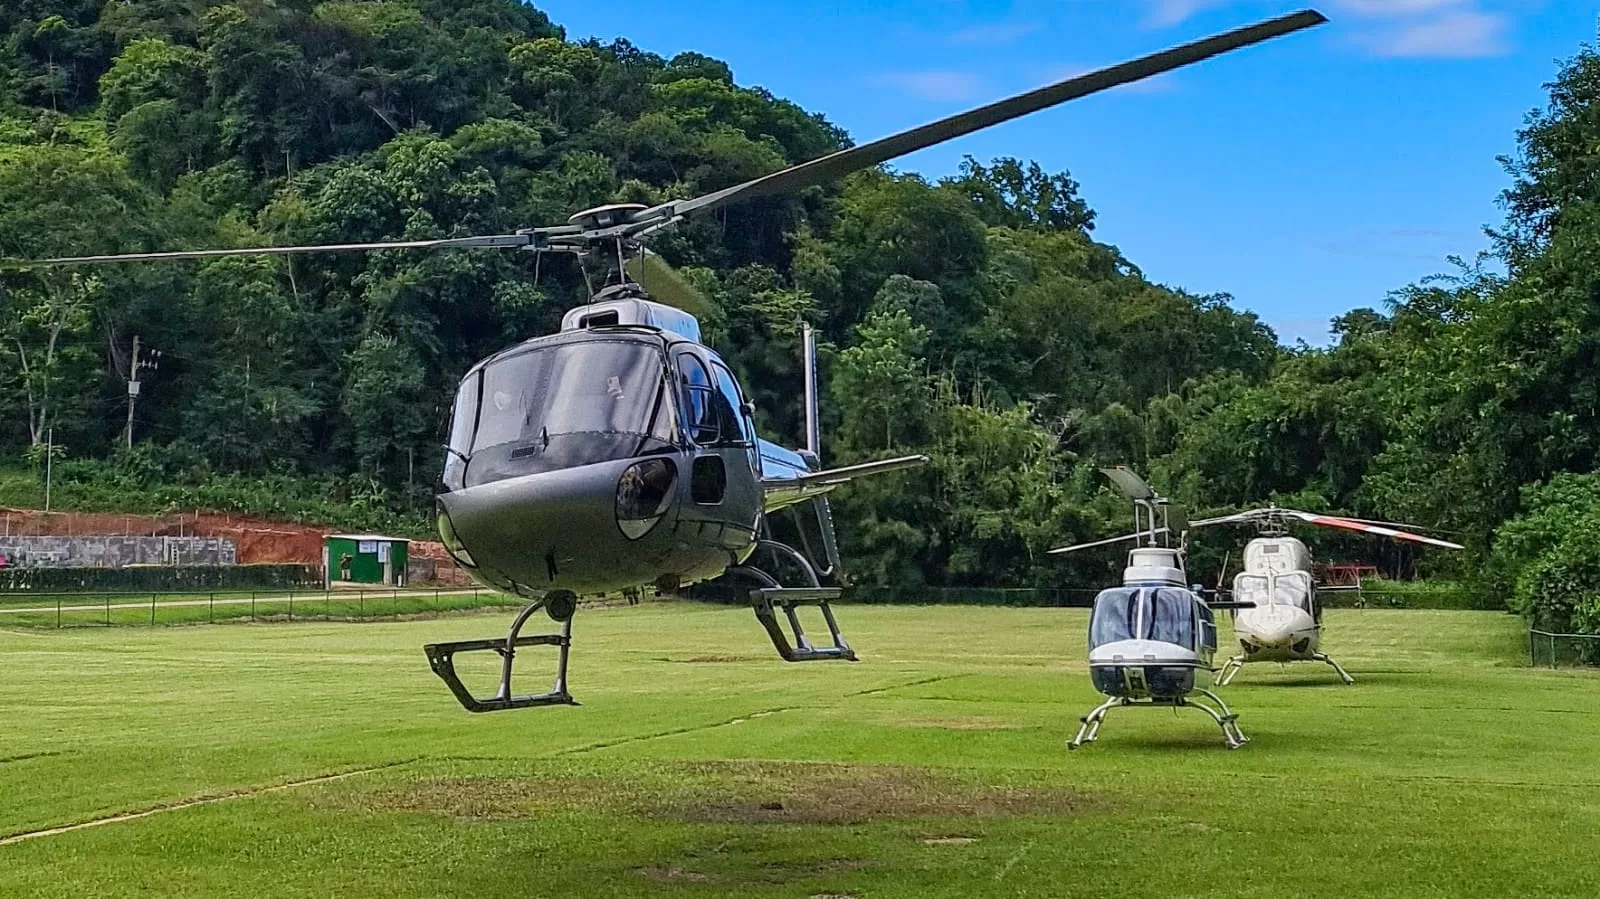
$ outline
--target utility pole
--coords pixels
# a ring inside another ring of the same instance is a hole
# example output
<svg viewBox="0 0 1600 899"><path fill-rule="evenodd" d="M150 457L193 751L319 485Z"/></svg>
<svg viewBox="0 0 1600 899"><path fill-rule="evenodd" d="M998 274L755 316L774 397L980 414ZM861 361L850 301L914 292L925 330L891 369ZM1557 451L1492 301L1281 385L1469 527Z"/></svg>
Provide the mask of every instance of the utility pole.
<svg viewBox="0 0 1600 899"><path fill-rule="evenodd" d="M127 414L126 429L126 445L131 449L133 440L133 426L136 400L139 394L138 368L140 348L140 336L134 335L129 365Z"/></svg>
<svg viewBox="0 0 1600 899"><path fill-rule="evenodd" d="M126 435L126 444L130 449L133 444L133 431L136 401L141 391L141 383L139 379L139 372L144 369L155 370L158 366L157 360L161 354L160 350L150 351L148 359L141 359L141 350L140 337L136 334L133 339L128 378L128 397Z"/></svg>
<svg viewBox="0 0 1600 899"><path fill-rule="evenodd" d="M52 472L53 460L53 427L47 429L46 478L45 513L49 514L51 503Z"/></svg>

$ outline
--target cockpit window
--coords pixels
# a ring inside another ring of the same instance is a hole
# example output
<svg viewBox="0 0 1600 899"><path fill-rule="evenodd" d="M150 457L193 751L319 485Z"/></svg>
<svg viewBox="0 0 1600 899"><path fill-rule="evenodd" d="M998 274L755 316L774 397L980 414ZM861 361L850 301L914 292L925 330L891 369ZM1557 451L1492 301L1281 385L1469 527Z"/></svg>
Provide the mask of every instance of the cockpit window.
<svg viewBox="0 0 1600 899"><path fill-rule="evenodd" d="M1278 574L1273 579L1273 603L1291 605L1310 612L1311 581L1308 573L1296 571Z"/></svg>
<svg viewBox="0 0 1600 899"><path fill-rule="evenodd" d="M755 436L741 411L743 401L735 378L726 366L714 361L712 366L717 384L716 404L718 417L721 422L723 442L741 442L754 445Z"/></svg>
<svg viewBox="0 0 1600 899"><path fill-rule="evenodd" d="M1125 587L1104 590L1095 599L1090 628L1090 647L1094 647L1123 640L1144 639L1176 644L1191 649L1196 647L1193 595L1185 589L1162 587Z"/></svg>
<svg viewBox="0 0 1600 899"><path fill-rule="evenodd" d="M1191 594L1182 590L1161 588L1146 590L1151 608L1146 635L1147 639L1194 648L1194 605Z"/></svg>
<svg viewBox="0 0 1600 899"><path fill-rule="evenodd" d="M448 448L443 479L446 486L453 491L464 486L466 463L469 457L476 421L481 375L474 371L464 379L460 387L452 413Z"/></svg>
<svg viewBox="0 0 1600 899"><path fill-rule="evenodd" d="M641 341L613 339L547 346L509 355L488 364L481 373L481 389L473 377L464 382L456 405L459 421L464 407L475 406L477 414L464 469L466 487L515 476L637 456L671 449L674 433L672 406L664 390L664 357L659 347ZM453 426L452 446L465 435Z"/></svg>
<svg viewBox="0 0 1600 899"><path fill-rule="evenodd" d="M1135 639L1138 632L1138 589L1115 588L1103 591L1097 596L1093 606L1090 634L1090 646L1093 647L1113 642Z"/></svg>
<svg viewBox="0 0 1600 899"><path fill-rule="evenodd" d="M1236 577L1234 591L1236 600L1254 602L1258 607L1270 605L1290 606L1310 611L1311 582L1308 574L1301 572L1286 572L1275 575L1241 574Z"/></svg>
<svg viewBox="0 0 1600 899"><path fill-rule="evenodd" d="M709 445L717 442L720 434L720 425L716 410L716 393L709 374L701 361L690 353L680 352L676 357L681 381L682 405L690 438L698 445Z"/></svg>

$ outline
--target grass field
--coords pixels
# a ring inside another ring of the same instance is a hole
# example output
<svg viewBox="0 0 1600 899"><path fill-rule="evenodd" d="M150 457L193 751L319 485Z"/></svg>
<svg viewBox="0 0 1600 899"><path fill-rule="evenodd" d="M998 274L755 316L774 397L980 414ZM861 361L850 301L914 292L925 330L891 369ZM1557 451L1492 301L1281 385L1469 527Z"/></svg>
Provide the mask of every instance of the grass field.
<svg viewBox="0 0 1600 899"><path fill-rule="evenodd" d="M1071 754L1062 745L1096 699L1083 672L1085 613L1075 610L844 607L840 617L864 662L789 666L775 660L749 610L664 603L580 613L572 678L583 706L475 716L463 712L426 668L422 642L495 635L504 614L413 622L0 631L0 834L13 835L143 811L144 817L0 844L0 896L643 896L1527 896L1600 894L1592 840L1600 828L1600 678L1589 672L1528 669L1520 621L1503 613L1334 610L1327 647L1359 680L1344 688L1324 666L1251 666L1225 691L1252 743L1231 753L1199 712L1114 711L1096 744Z"/></svg>

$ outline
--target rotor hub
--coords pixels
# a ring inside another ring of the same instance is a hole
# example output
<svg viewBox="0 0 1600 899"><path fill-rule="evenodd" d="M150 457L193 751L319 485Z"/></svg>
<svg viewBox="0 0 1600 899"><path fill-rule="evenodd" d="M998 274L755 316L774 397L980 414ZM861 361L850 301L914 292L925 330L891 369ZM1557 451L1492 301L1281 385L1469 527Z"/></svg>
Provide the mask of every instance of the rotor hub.
<svg viewBox="0 0 1600 899"><path fill-rule="evenodd" d="M599 230L629 223L636 214L647 209L646 205L634 203L620 203L600 206L578 212L569 217L568 224L576 226L588 231Z"/></svg>

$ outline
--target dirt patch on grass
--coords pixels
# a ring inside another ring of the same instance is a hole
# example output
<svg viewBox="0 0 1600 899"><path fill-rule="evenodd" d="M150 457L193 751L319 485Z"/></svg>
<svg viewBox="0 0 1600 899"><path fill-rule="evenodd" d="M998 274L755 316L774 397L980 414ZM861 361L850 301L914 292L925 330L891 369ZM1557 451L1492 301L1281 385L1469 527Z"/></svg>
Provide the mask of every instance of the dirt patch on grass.
<svg viewBox="0 0 1600 899"><path fill-rule="evenodd" d="M636 869L637 873L648 879L661 882L694 883L703 883L712 880L710 875L674 866L666 867L644 867Z"/></svg>
<svg viewBox="0 0 1600 899"><path fill-rule="evenodd" d="M890 819L922 817L1055 815L1078 812L1086 805L1082 795L1059 788L971 783L925 769L901 767L749 762L686 766L683 779L697 788L662 797L646 813L653 817L702 823L756 823L851 824Z"/></svg>
<svg viewBox="0 0 1600 899"><path fill-rule="evenodd" d="M894 723L900 727L958 730L1014 730L1023 729L1028 725L999 718L990 718L969 716L963 717L925 719L897 719Z"/></svg>
<svg viewBox="0 0 1600 899"><path fill-rule="evenodd" d="M977 842L977 838L964 836L946 836L944 837L931 837L923 838L920 842L925 845L934 846L960 846L969 845Z"/></svg>
<svg viewBox="0 0 1600 899"><path fill-rule="evenodd" d="M677 865L640 867L633 870L643 878L662 883L735 885L739 886L776 885L826 876L840 872L867 867L872 863L858 859L832 858L819 860L767 861L736 871L703 871ZM848 894L815 894L821 896L848 897Z"/></svg>
<svg viewBox="0 0 1600 899"><path fill-rule="evenodd" d="M566 811L593 809L656 820L708 824L793 824L842 825L910 818L1057 816L1081 813L1093 804L1081 793L1056 786L983 783L931 770L904 767L770 762L719 762L670 765L646 774L610 777L494 778L445 778L425 780L373 793L351 795L346 799L368 810L426 812L466 820L488 820L525 818Z"/></svg>

